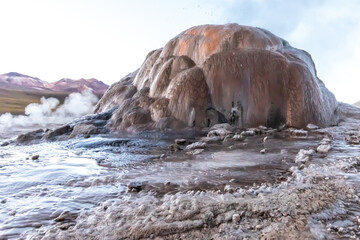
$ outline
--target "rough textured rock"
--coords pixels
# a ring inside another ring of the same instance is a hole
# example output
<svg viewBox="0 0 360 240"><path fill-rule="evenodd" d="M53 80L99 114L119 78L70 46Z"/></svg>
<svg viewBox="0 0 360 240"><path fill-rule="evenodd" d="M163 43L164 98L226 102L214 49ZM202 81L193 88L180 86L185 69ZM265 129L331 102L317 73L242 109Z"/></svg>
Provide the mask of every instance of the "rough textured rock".
<svg viewBox="0 0 360 240"><path fill-rule="evenodd" d="M44 130L42 129L38 129L38 130L19 135L16 140L17 142L23 144L28 143L32 141L37 139L41 139L42 138L44 134Z"/></svg>
<svg viewBox="0 0 360 240"><path fill-rule="evenodd" d="M277 127L283 124L299 128L305 128L307 124L311 123L321 127L330 126L333 122L337 103L333 94L327 90L322 81L317 77L315 67L310 55L305 51L294 48L284 40L263 29L232 24L225 25L206 25L193 27L181 33L169 41L164 48L150 52L139 70L132 73L110 87L96 107L95 112L99 113L118 106L111 120L110 126L117 130L126 130L133 125L139 124L147 128L164 128L163 124L157 124L161 119L166 118L168 122L182 122L183 126L194 127L208 127L218 123L227 122L236 127L254 127L260 125L271 127ZM182 124L168 124L170 128L174 125L178 127Z"/></svg>
<svg viewBox="0 0 360 240"><path fill-rule="evenodd" d="M71 129L70 125L66 124L67 125L64 125L55 129L46 131L47 132L43 135L42 139L47 140L56 140L56 137L58 137L65 134L70 133L72 131L72 127Z"/></svg>
<svg viewBox="0 0 360 240"><path fill-rule="evenodd" d="M73 138L79 135L83 134L87 135L91 134L95 134L99 133L99 131L97 127L92 124L77 124L79 125L75 125L69 137L69 138Z"/></svg>

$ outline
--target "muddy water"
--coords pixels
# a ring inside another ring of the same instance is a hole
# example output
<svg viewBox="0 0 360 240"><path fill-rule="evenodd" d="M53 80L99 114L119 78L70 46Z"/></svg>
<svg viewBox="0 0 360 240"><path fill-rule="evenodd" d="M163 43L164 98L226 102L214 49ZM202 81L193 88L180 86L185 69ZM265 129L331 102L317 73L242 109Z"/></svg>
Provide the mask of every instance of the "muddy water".
<svg viewBox="0 0 360 240"><path fill-rule="evenodd" d="M173 141L172 137L164 136L133 138L127 138L104 136L99 136L86 139L79 139L61 142L44 143L27 146L10 146L0 147L0 237L12 239L25 238L41 227L44 228L57 222L65 216L71 224L81 209L90 209L110 199L119 199L127 196L131 197L134 193L128 192L126 185L132 182L140 182L143 186L144 191L160 196L193 190L216 190L223 191L225 185L236 186L251 186L259 183L280 181L284 174L294 163L293 158L300 148L316 147L316 140L306 140L288 141L284 139L270 139L263 145L261 137L250 137L243 143L227 143L210 145L202 154L190 156L181 151L174 153L170 152L168 147ZM267 148L267 154L261 154L260 149ZM39 155L38 159L32 160L34 155Z"/></svg>

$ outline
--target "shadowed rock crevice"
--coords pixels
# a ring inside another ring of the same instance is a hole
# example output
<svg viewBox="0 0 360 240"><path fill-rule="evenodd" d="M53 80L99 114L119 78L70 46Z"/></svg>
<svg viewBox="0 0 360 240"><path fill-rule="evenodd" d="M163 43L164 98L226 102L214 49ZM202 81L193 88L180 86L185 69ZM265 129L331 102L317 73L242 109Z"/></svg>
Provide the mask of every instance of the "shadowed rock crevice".
<svg viewBox="0 0 360 240"><path fill-rule="evenodd" d="M316 76L316 70L310 55L306 52L292 47L284 40L263 29L232 24L225 25L208 25L198 26L188 29L169 41L163 48L150 52L146 58L140 69L128 75L117 83L113 84L96 106L95 113L99 113L113 107L118 106L110 121L111 128L117 130L133 130L179 127L210 127L215 124L225 122L241 128L263 125L274 127L284 124L289 126L301 128L310 123L323 127L334 124L334 115L337 105L335 97Z"/></svg>

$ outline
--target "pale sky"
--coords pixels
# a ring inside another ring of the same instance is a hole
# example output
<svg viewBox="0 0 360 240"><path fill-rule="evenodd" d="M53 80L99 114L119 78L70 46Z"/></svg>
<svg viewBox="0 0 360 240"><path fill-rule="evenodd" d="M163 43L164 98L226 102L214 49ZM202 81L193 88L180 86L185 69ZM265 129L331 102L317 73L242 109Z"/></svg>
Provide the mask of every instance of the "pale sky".
<svg viewBox="0 0 360 240"><path fill-rule="evenodd" d="M0 0L0 73L17 72L37 77L50 82L66 77L76 79L93 77L110 84L117 81L126 74L135 70L140 66L149 51L162 47L173 37L182 31L195 25L234 23L264 28L289 41L292 46L306 50L311 54L316 64L318 75L336 96L338 100L353 103L360 100L360 80L360 1L356 0L237 0L193 0L172 1L168 0L133 0L129 1L99 0Z"/></svg>

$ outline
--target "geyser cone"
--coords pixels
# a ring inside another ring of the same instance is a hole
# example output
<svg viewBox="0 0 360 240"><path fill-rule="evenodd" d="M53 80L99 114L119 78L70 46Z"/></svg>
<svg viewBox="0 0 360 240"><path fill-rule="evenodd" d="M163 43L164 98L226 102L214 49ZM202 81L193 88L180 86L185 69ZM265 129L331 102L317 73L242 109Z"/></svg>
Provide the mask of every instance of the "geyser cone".
<svg viewBox="0 0 360 240"><path fill-rule="evenodd" d="M139 70L135 71L111 86L97 105L95 112L101 112L118 106L111 119L113 130L139 130L159 128L205 127L226 121L238 127L249 127L261 125L276 127L282 124L301 128L310 123L323 127L333 124L337 102L334 96L317 77L315 66L308 52L291 47L286 41L263 29L232 24L225 25L206 25L193 27L181 33L166 44L164 48L150 52Z"/></svg>

